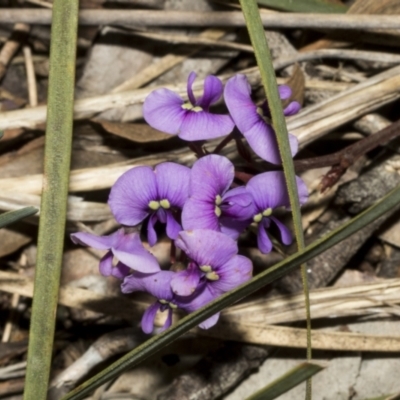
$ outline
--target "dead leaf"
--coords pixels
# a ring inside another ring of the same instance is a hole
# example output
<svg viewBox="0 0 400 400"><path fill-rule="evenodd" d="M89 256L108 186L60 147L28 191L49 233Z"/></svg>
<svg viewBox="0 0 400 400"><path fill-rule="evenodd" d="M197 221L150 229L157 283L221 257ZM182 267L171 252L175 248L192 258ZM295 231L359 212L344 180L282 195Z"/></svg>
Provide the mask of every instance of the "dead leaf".
<svg viewBox="0 0 400 400"><path fill-rule="evenodd" d="M286 102L296 101L303 105L304 98L305 82L305 77L303 72L299 65L300 64L296 64L293 69L292 73L290 77L286 83L292 90L292 97Z"/></svg>
<svg viewBox="0 0 400 400"><path fill-rule="evenodd" d="M161 132L153 128L146 124L136 123L110 122L111 121L93 119L92 121L102 126L107 132L124 138L138 143L146 143L167 140L172 138L175 136Z"/></svg>
<svg viewBox="0 0 400 400"><path fill-rule="evenodd" d="M32 241L32 237L21 232L14 230L4 228L0 230L0 257L2 257L13 253L20 248L25 245Z"/></svg>
<svg viewBox="0 0 400 400"><path fill-rule="evenodd" d="M347 13L352 14L400 14L400 0L383 0L379 1L373 0L356 0L352 6L349 9Z"/></svg>

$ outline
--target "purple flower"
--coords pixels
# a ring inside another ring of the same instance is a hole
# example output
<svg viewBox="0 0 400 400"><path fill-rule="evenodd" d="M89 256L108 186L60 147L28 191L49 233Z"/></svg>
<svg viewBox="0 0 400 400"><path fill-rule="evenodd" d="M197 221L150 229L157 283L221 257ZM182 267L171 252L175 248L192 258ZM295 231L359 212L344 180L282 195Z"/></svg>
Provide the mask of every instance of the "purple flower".
<svg viewBox="0 0 400 400"><path fill-rule="evenodd" d="M209 229L222 232L235 239L248 224L247 220L252 217L253 213L252 197L246 191L244 187L240 187L228 190L232 183L234 178L234 165L225 157L217 155L209 155L199 159L192 167L190 182L190 197L183 207L182 216L182 225L185 230L202 229Z"/></svg>
<svg viewBox="0 0 400 400"><path fill-rule="evenodd" d="M237 254L238 250L237 244L234 240L220 232L198 229L200 230L186 231L180 232L179 236L175 243L177 247L184 251L191 261L187 270L176 273L171 282L171 286L174 293L180 296L189 296L197 290L202 289L208 291L203 295L210 298L207 302L224 293L235 288L246 281L251 278L252 270L252 262L247 258Z"/></svg>
<svg viewBox="0 0 400 400"><path fill-rule="evenodd" d="M190 313L200 308L210 301L210 297L207 290L197 291L190 296L184 297L178 296L174 294L171 288L171 281L176 273L171 271L161 271L153 274L144 274L135 272L124 279L121 288L123 293L130 293L136 291L142 291L147 292L157 299L144 313L141 323L143 331L148 334L153 332L154 326L154 321L158 311L162 312L167 311L168 313L166 320L160 331L167 329L172 324L172 314L173 310L178 308ZM219 317L219 313L202 322L199 326L204 329L208 329L216 323Z"/></svg>
<svg viewBox="0 0 400 400"><path fill-rule="evenodd" d="M253 196L255 207L255 211L253 216L253 220L258 226L258 233L257 237L259 250L265 254L272 250L272 244L266 231L273 224L277 227L280 232L282 242L286 245L292 243L292 235L288 228L272 215L275 208L282 206L289 207L289 199L283 172L279 171L273 171L260 174L250 179L246 186L246 190ZM300 204L304 204L307 200L308 196L308 191L306 185L300 178L296 177Z"/></svg>
<svg viewBox="0 0 400 400"><path fill-rule="evenodd" d="M205 78L204 83L204 95L198 99L195 98L191 87L197 75L193 72L188 76L187 90L189 102L186 102L171 90L163 88L153 91L146 99L143 106L144 117L147 123L154 128L170 134L177 135L184 140L191 141L212 139L227 135L233 130L234 124L229 115L224 115L210 114L209 109L210 105L218 101L223 92L223 86L221 81L217 77L210 75Z"/></svg>
<svg viewBox="0 0 400 400"><path fill-rule="evenodd" d="M169 238L175 239L181 229L181 225L177 221L179 213L188 197L189 193L190 168L174 163L166 162L156 166L154 172L152 168L146 166L133 168L122 175L116 182L112 188L109 199L109 205L113 214L118 222L124 225L131 226L136 226L149 217L147 226L148 238L148 242L152 247L157 241L157 235L154 228L156 222L166 223L166 231Z"/></svg>
<svg viewBox="0 0 400 400"><path fill-rule="evenodd" d="M229 111L238 129L245 137L249 145L258 156L267 161L274 164L281 164L281 158L280 156L275 132L271 125L270 114L266 100L260 108L254 104L251 98L251 87L245 75L238 74L228 80L225 87L224 98ZM293 101L284 109L285 116L293 115L299 111L301 105L297 102ZM289 86L283 85L278 88L282 101L290 98L292 92ZM297 153L298 147L298 143L297 138L293 135L289 135L290 145L293 157Z"/></svg>
<svg viewBox="0 0 400 400"><path fill-rule="evenodd" d="M99 269L101 274L105 276L113 276L122 279L129 273L131 269L145 273L153 273L161 270L155 257L146 250L143 246L138 233L134 232L129 234L125 234L123 229L120 229L109 236L98 236L88 233L80 232L71 234L71 238L74 243L92 247L101 250L107 250L107 252L100 261ZM114 255L119 261L115 267L113 264L113 259Z"/></svg>

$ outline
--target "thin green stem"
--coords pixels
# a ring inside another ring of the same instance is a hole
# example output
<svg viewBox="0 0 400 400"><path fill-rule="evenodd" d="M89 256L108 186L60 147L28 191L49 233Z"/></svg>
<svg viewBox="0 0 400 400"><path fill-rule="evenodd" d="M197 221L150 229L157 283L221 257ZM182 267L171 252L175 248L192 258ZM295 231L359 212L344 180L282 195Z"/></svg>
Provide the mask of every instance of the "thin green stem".
<svg viewBox="0 0 400 400"><path fill-rule="evenodd" d="M264 87L272 119L273 126L277 136L277 140L290 201L294 226L296 240L299 252L305 248L300 207L294 166L286 124L278 89L271 54L269 49L256 0L240 0L251 42L253 46L258 66L259 66L261 79ZM302 264L301 271L305 299L305 303L307 326L307 359L309 362L312 358L311 333L311 321L308 283L306 266ZM311 378L307 381L306 400L311 399Z"/></svg>
<svg viewBox="0 0 400 400"><path fill-rule="evenodd" d="M28 353L28 361L24 394L24 400L45 400L47 396L47 388L49 379L55 323L64 238L72 138L73 106L78 13L78 0L55 0L53 4L53 16L51 36L49 83L48 100L48 112L45 143L44 171L38 241L38 252L36 264L35 282Z"/></svg>

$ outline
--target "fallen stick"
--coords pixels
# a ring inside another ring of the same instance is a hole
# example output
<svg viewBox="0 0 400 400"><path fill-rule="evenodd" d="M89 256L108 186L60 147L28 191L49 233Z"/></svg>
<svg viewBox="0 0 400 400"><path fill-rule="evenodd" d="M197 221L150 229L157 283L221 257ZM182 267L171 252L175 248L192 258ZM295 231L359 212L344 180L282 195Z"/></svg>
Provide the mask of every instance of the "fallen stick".
<svg viewBox="0 0 400 400"><path fill-rule="evenodd" d="M89 9L91 10L81 10L79 14L79 25L125 25L138 27L151 26L174 27L246 27L242 12L233 11L207 12L136 10ZM277 28L301 28L353 30L380 29L400 29L400 19L395 15L387 15L315 14L295 13L279 13L278 18L276 13L267 14L261 13L262 24L268 29ZM19 8L1 8L0 23L15 23L19 22L40 25L51 25L52 11L45 9Z"/></svg>

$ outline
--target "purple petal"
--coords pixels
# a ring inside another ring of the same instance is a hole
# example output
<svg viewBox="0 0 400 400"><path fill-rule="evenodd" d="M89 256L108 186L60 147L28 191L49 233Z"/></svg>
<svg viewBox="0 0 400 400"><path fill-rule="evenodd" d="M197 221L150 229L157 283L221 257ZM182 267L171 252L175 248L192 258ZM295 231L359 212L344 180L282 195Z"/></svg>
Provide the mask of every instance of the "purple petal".
<svg viewBox="0 0 400 400"><path fill-rule="evenodd" d="M157 214L153 213L150 217L147 224L147 238L148 242L151 247L155 245L157 241L157 234L154 228L155 224L157 221Z"/></svg>
<svg viewBox="0 0 400 400"><path fill-rule="evenodd" d="M256 208L260 213L268 208L273 209L282 206L288 207L290 203L284 175L282 171L270 171L258 175L250 179L246 186L246 190L250 192L253 197ZM308 190L303 180L296 176L300 204L304 204L308 198Z"/></svg>
<svg viewBox="0 0 400 400"><path fill-rule="evenodd" d="M298 192L299 201L301 205L305 204L308 200L308 198L309 194L308 189L305 183L302 179L297 176L296 175L296 180Z"/></svg>
<svg viewBox="0 0 400 400"><path fill-rule="evenodd" d="M296 101L293 101L289 103L289 104L283 111L285 116L290 116L298 113L301 108L301 104Z"/></svg>
<svg viewBox="0 0 400 400"><path fill-rule="evenodd" d="M202 200L206 200L214 204L217 195L223 196L224 193L228 190L234 179L234 166L230 160L223 156L217 155L207 155L194 163L191 173L190 190L190 195Z"/></svg>
<svg viewBox="0 0 400 400"><path fill-rule="evenodd" d="M182 208L189 195L190 169L185 166L170 162L165 162L157 165L154 172L156 177L156 181L158 192L159 200L167 199L171 206Z"/></svg>
<svg viewBox="0 0 400 400"><path fill-rule="evenodd" d="M234 240L219 232L208 230L199 229L197 230L180 232L178 238L175 242L176 246L185 252L189 258L196 262L200 266L207 265L211 266L215 269L223 265L238 252L237 244Z"/></svg>
<svg viewBox="0 0 400 400"><path fill-rule="evenodd" d="M204 285L191 296L187 296L183 297L177 296L175 298L175 302L179 308L184 310L189 313L195 311L204 306L214 299L218 296L208 285Z"/></svg>
<svg viewBox="0 0 400 400"><path fill-rule="evenodd" d="M99 270L101 274L101 275L106 276L106 277L111 275L112 274L113 266L113 253L109 250L101 259L99 265Z"/></svg>
<svg viewBox="0 0 400 400"><path fill-rule="evenodd" d="M182 216L182 225L184 230L205 229L219 231L220 229L218 217L215 213L215 206L209 202L201 200L194 198L190 198L183 207Z"/></svg>
<svg viewBox="0 0 400 400"><path fill-rule="evenodd" d="M233 218L239 220L246 220L250 218L254 215L254 208L253 199L250 193L246 191L245 187L238 187L233 189L226 192L222 199L221 209L222 211L222 215L228 217Z"/></svg>
<svg viewBox="0 0 400 400"><path fill-rule="evenodd" d="M201 273L195 264L191 262L191 264L186 270L176 273L171 282L171 286L172 290L176 295L183 296L189 296L193 294L197 288L199 284L201 276Z"/></svg>
<svg viewBox="0 0 400 400"><path fill-rule="evenodd" d="M167 211L167 216L166 231L167 235L170 239L175 240L178 236L179 233L182 229L181 225L177 222L171 211Z"/></svg>
<svg viewBox="0 0 400 400"><path fill-rule="evenodd" d="M272 243L267 234L264 226L262 222L258 224L258 228L257 241L259 250L264 254L267 254L271 252L272 248Z"/></svg>
<svg viewBox="0 0 400 400"><path fill-rule="evenodd" d="M279 229L282 243L286 245L290 245L292 242L293 238L291 233L289 229L282 223L276 218L271 216L272 217L269 217L275 224L278 228Z"/></svg>
<svg viewBox="0 0 400 400"><path fill-rule="evenodd" d="M276 135L271 125L267 124L263 120L259 120L258 122L254 124L252 128L246 131L241 131L245 137L249 145L256 154L261 158L271 163L276 164L281 164L281 157L279 151L278 144L276 139Z"/></svg>
<svg viewBox="0 0 400 400"><path fill-rule="evenodd" d="M157 302L153 304L148 308L147 309L143 315L141 322L142 329L144 333L149 334L153 332L154 326L154 321L157 313L161 306L161 305L157 300Z"/></svg>
<svg viewBox="0 0 400 400"><path fill-rule="evenodd" d="M161 300L171 301L173 298L173 293L171 287L171 281L175 273L171 271L160 271L153 274L145 274L136 272L126 277L121 285L121 291L124 293L130 293L136 291L142 291L147 292L158 299Z"/></svg>
<svg viewBox="0 0 400 400"><path fill-rule="evenodd" d="M149 94L145 100L143 106L143 116L147 123L152 127L166 133L174 135L179 133L186 111L182 107L184 101L175 93L168 89L163 88L156 90Z"/></svg>
<svg viewBox="0 0 400 400"><path fill-rule="evenodd" d="M208 329L212 327L218 322L220 315L220 313L216 313L218 314L215 314L211 317L202 322L199 326L202 329Z"/></svg>
<svg viewBox="0 0 400 400"><path fill-rule="evenodd" d="M148 205L151 200L158 200L158 196L155 172L149 167L137 167L128 171L121 176L112 187L108 202L112 212L119 223L130 226L134 226L142 222L149 214L150 209Z"/></svg>
<svg viewBox="0 0 400 400"><path fill-rule="evenodd" d="M118 262L116 266L113 269L111 273L112 276L114 277L122 280L126 278L132 271L129 267L124 264L120 262Z"/></svg>
<svg viewBox="0 0 400 400"><path fill-rule="evenodd" d="M84 232L79 232L75 233L70 236L73 243L91 247L95 249L102 250L108 250L112 248L121 238L124 234L124 229L120 229L115 232L109 235L105 236L96 236L96 235Z"/></svg>
<svg viewBox="0 0 400 400"><path fill-rule="evenodd" d="M246 190L248 190L253 197L257 211L261 212L269 208L275 209L274 208L282 206L289 206L289 199L285 180L283 172L279 171L270 171L258 175L250 179L246 186Z"/></svg>
<svg viewBox="0 0 400 400"><path fill-rule="evenodd" d="M222 217L219 219L220 225L220 231L224 234L235 240L239 237L242 232L251 224L252 220L247 220L241 221L227 217Z"/></svg>
<svg viewBox="0 0 400 400"><path fill-rule="evenodd" d="M289 134L289 143L291 150L292 156L295 156L297 154L298 150L298 141L297 137L291 134Z"/></svg>
<svg viewBox="0 0 400 400"><path fill-rule="evenodd" d="M206 110L208 110L211 104L217 102L220 98L223 92L223 85L219 78L212 75L210 75L205 78L204 83L204 93L202 97L197 100L196 104Z"/></svg>
<svg viewBox="0 0 400 400"><path fill-rule="evenodd" d="M279 95L281 100L285 100L290 98L292 94L292 89L287 85L279 85L278 88Z"/></svg>
<svg viewBox="0 0 400 400"><path fill-rule="evenodd" d="M239 130L243 133L251 129L261 118L257 111L257 107L253 102L251 98L251 87L245 75L238 74L227 81L224 92L224 99L231 116Z"/></svg>
<svg viewBox="0 0 400 400"><path fill-rule="evenodd" d="M189 75L188 77L187 86L187 92L189 100L192 105L194 105L196 104L196 100L193 93L192 87L197 75L196 74L196 73L192 71Z"/></svg>
<svg viewBox="0 0 400 400"><path fill-rule="evenodd" d="M159 271L160 269L157 259L144 248L138 233L135 232L128 235L126 235L121 239L116 247L112 249L113 254L125 265L137 271L145 273L151 273Z"/></svg>
<svg viewBox="0 0 400 400"><path fill-rule="evenodd" d="M179 302L177 299L177 303L180 308L190 313L204 306L217 297L218 296L209 289L206 284L203 290L199 291L196 295L191 298L187 297L179 298ZM199 324L199 327L203 329L207 329L215 325L219 319L220 313L218 313Z"/></svg>
<svg viewBox="0 0 400 400"><path fill-rule="evenodd" d="M231 133L234 127L234 123L229 115L212 114L207 111L189 111L186 114L182 123L179 134L180 138L187 141L206 140L222 137Z"/></svg>
<svg viewBox="0 0 400 400"><path fill-rule="evenodd" d="M246 257L239 255L235 255L237 256L232 257L229 261L219 268L216 271L220 278L219 280L209 282L208 284L212 286L213 292L221 294L231 290L237 287L251 278L252 274L252 262Z"/></svg>

